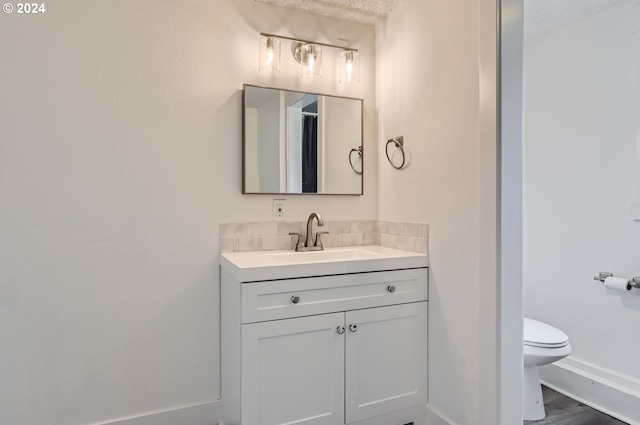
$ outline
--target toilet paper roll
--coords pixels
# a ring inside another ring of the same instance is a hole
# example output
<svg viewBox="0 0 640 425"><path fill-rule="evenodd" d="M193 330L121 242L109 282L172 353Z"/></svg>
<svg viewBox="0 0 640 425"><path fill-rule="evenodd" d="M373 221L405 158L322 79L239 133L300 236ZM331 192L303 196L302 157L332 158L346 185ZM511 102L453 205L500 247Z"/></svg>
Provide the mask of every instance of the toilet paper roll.
<svg viewBox="0 0 640 425"><path fill-rule="evenodd" d="M609 289L624 291L629 290L628 279L617 277L607 277L604 282L605 287Z"/></svg>

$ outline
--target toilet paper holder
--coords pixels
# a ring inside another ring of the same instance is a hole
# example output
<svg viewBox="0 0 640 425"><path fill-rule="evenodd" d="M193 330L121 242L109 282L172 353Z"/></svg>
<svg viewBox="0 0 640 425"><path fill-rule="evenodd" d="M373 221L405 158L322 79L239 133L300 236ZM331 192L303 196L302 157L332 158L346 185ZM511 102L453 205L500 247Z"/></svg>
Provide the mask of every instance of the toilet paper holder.
<svg viewBox="0 0 640 425"><path fill-rule="evenodd" d="M640 277L633 277L633 278L627 280L627 289L629 290L633 288L640 289ZM603 283L607 277L612 277L614 273L606 272L600 272L598 276L594 276L593 280L597 280Z"/></svg>

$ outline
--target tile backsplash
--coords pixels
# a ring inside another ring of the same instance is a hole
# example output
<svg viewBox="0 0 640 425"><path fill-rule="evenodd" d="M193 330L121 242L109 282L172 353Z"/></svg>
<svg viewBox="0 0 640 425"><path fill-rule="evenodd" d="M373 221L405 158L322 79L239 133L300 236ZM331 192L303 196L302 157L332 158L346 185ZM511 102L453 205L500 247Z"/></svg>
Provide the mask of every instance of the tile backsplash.
<svg viewBox="0 0 640 425"><path fill-rule="evenodd" d="M370 220L356 220L352 221L325 221L325 225L319 228L314 220L313 235L319 230L330 232L321 236L324 247L340 247L366 245L378 245L415 252L428 254L428 224L421 223L380 221ZM272 222L238 223L228 223L220 225L220 246L221 252L232 252L272 250L294 250L297 236L290 236L289 233L300 233L304 241L306 230L306 222Z"/></svg>

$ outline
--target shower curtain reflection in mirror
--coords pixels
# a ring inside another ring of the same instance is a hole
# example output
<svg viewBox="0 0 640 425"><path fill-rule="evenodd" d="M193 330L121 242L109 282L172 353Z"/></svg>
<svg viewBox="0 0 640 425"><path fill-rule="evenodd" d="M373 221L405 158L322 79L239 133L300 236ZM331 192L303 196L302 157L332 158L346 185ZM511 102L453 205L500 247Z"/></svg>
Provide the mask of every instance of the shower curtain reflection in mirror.
<svg viewBox="0 0 640 425"><path fill-rule="evenodd" d="M303 127L302 150L302 155L303 159L302 164L302 174L303 178L302 183L302 193L317 193L317 116L313 115L303 115Z"/></svg>

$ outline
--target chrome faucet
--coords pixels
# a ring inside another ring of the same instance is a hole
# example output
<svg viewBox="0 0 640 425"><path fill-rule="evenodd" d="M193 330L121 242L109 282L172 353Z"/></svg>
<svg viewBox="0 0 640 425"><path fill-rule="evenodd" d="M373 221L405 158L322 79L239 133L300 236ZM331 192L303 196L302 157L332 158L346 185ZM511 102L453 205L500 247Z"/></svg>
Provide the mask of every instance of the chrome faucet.
<svg viewBox="0 0 640 425"><path fill-rule="evenodd" d="M305 247L308 248L312 247L316 247L319 238L317 234L315 240L312 245L312 225L314 217L317 220L318 226L325 226L321 216L313 211L308 218L306 228L306 234ZM320 245L319 250L323 249L322 245Z"/></svg>
<svg viewBox="0 0 640 425"><path fill-rule="evenodd" d="M305 238L304 245L300 243L301 235L298 233L290 233L290 235L297 235L298 237L295 249L297 251L316 251L324 249L321 239L321 235L329 233L325 231L321 232L317 232L314 239L312 232L312 226L314 218L317 220L318 226L325 226L321 215L314 212L310 214L307 221L306 230L306 234Z"/></svg>

